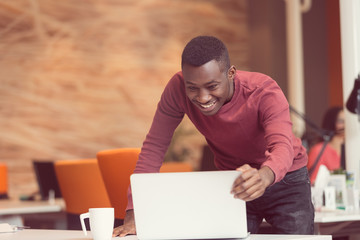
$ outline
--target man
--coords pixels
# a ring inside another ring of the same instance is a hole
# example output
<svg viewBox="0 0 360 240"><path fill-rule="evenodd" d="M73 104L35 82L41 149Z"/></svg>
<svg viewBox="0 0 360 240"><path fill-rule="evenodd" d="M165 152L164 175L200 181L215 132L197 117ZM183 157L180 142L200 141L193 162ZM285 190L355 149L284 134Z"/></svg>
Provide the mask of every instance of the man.
<svg viewBox="0 0 360 240"><path fill-rule="evenodd" d="M264 218L273 226L272 232L280 234L313 234L313 226L314 212L311 200L310 185L306 167L307 161L306 151L302 146L300 140L293 135L287 100L276 82L266 75L242 71L238 71L231 65L226 47L219 39L209 36L200 36L191 40L186 46L182 54L182 71L174 75L167 85L162 95L155 114L151 128L144 142L135 171L136 173L143 172L157 172L162 164L163 158L172 137L173 132L186 113L196 127L205 137L214 154L216 167L221 170L236 170L243 172L235 181L232 190L234 197L245 200L247 204L248 231L255 234ZM136 234L132 204L131 193L129 189L129 198L126 217L123 225L114 229L114 235Z"/></svg>

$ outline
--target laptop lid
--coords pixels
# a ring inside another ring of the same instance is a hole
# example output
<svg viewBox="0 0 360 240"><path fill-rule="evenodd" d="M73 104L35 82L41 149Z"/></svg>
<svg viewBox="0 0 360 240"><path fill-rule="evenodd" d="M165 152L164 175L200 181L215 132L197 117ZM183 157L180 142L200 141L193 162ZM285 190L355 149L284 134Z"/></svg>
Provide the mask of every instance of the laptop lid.
<svg viewBox="0 0 360 240"><path fill-rule="evenodd" d="M200 172L164 173L144 173L131 175L131 185L133 201L135 221L138 239L192 239L243 238L248 236L247 228L246 207L245 201L234 198L230 192L234 181L239 175L240 171L202 171Z"/></svg>
<svg viewBox="0 0 360 240"><path fill-rule="evenodd" d="M49 198L49 194L50 190L54 191L55 197L56 198L61 198L61 193L57 179L56 175L53 161L49 160L48 161L40 160L33 160L33 166L39 188L40 196L41 194L41 199L45 200Z"/></svg>

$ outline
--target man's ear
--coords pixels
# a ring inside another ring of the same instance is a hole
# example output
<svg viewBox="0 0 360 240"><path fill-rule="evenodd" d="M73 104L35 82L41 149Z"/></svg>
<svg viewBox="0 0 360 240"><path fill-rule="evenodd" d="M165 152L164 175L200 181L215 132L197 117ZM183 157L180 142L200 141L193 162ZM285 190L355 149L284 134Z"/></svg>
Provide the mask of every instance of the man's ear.
<svg viewBox="0 0 360 240"><path fill-rule="evenodd" d="M227 76L229 80L233 80L235 76L236 72L236 69L234 65L233 65L228 69Z"/></svg>

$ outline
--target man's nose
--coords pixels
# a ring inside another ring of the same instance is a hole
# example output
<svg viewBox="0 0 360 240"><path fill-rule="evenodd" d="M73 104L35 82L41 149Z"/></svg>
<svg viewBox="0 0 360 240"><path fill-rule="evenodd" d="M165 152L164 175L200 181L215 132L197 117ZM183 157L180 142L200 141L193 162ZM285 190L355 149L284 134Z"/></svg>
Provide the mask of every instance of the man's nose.
<svg viewBox="0 0 360 240"><path fill-rule="evenodd" d="M211 98L210 94L209 93L206 89L201 89L199 90L198 101L201 103L207 103Z"/></svg>

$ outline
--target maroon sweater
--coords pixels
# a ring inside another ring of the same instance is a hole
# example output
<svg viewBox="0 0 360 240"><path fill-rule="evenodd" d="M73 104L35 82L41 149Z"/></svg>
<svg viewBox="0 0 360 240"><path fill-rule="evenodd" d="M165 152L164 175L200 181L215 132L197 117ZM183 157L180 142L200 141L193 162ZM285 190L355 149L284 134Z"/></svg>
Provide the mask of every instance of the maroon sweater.
<svg viewBox="0 0 360 240"><path fill-rule="evenodd" d="M158 172L161 165L175 129L186 114L196 127L205 137L215 156L215 164L219 170L233 170L244 164L248 164L258 169L265 165L271 168L275 175L275 182L280 181L286 173L306 166L307 162L306 150L301 144L300 139L296 138L292 131L292 124L290 120L288 103L282 91L275 81L263 74L243 71L238 71L234 80L235 87L232 99L221 108L215 115L207 116L201 113L186 96L183 77L181 72L174 75L167 85L162 95L155 114L152 125L143 145L135 171L136 173L145 172ZM131 192L129 188L127 209L132 209L132 204Z"/></svg>

